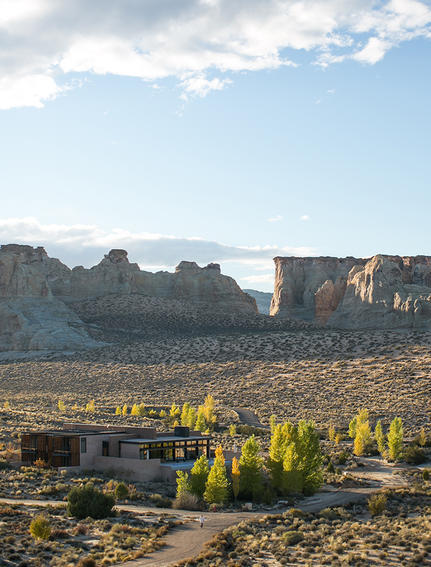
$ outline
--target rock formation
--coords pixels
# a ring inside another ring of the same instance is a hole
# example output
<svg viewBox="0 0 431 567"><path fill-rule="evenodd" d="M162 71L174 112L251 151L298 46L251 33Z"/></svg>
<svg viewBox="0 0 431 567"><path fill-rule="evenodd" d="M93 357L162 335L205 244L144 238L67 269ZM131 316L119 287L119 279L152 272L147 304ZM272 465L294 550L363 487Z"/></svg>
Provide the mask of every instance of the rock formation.
<svg viewBox="0 0 431 567"><path fill-rule="evenodd" d="M286 316L314 322L321 325L350 329L361 328L411 328L426 329L431 328L431 257L425 256L408 257L377 255L370 259L320 257L316 258L275 258L276 270L275 289L271 307L271 314L280 317Z"/></svg>
<svg viewBox="0 0 431 567"><path fill-rule="evenodd" d="M10 244L0 247L0 350L55 349L71 349L94 346L95 342L88 334L84 324L75 312L79 312L79 304L107 297L141 296L183 301L200 307L199 313L205 313L204 306L214 311L238 315L255 315L257 311L255 300L243 292L232 278L221 274L219 264L211 264L201 269L195 262L180 262L174 273L164 272L153 273L141 271L137 264L129 263L126 250L112 250L94 267L87 269L81 266L71 269L56 259L49 257L43 248Z"/></svg>
<svg viewBox="0 0 431 567"><path fill-rule="evenodd" d="M15 350L37 350L41 349L54 350L74 349L95 346L96 342L89 337L82 322L64 303L53 296L45 275L46 264L49 260L44 249L28 246L9 245L0 247L0 351Z"/></svg>

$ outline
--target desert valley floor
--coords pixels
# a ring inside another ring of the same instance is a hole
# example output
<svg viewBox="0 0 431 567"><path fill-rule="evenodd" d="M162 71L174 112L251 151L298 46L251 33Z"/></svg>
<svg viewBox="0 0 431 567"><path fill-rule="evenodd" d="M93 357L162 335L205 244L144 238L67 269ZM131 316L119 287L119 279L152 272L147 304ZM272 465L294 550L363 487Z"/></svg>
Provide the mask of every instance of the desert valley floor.
<svg viewBox="0 0 431 567"><path fill-rule="evenodd" d="M431 407L429 403L431 387L431 333L392 331L370 331L364 332L303 330L294 332L273 332L249 334L222 334L118 344L71 355L49 355L43 359L4 361L0 362L0 382L4 399L16 411L3 415L2 431L3 441L16 436L19 430L37 421L42 424L45 414L50 415L60 399L70 406L76 403L80 408L93 398L100 409L105 408L107 416L112 415L116 405L142 403L152 405L168 405L187 401L199 405L209 392L215 397L227 422L234 420L231 409L241 407L255 410L263 424L268 422L271 413L282 419L313 418L321 428L331 423L338 427L345 427L359 408L368 407L372 419L379 418L388 423L396 414L402 417L407 432L414 434L422 425L430 423Z"/></svg>

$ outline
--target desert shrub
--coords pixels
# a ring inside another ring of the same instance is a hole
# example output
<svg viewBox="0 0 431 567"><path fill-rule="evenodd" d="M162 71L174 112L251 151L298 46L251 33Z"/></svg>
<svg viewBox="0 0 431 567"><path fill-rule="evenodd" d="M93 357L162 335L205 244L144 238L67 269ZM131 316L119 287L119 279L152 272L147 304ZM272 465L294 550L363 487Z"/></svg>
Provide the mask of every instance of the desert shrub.
<svg viewBox="0 0 431 567"><path fill-rule="evenodd" d="M407 463L412 464L423 464L426 460L426 456L424 450L420 447L416 445L410 445L404 452L404 459Z"/></svg>
<svg viewBox="0 0 431 567"><path fill-rule="evenodd" d="M65 530L56 528L51 531L50 538L52 540L62 539L66 539L69 537L69 533Z"/></svg>
<svg viewBox="0 0 431 567"><path fill-rule="evenodd" d="M96 561L92 558L88 557L87 558L83 558L79 560L79 561L76 565L76 567L97 567Z"/></svg>
<svg viewBox="0 0 431 567"><path fill-rule="evenodd" d="M81 524L77 524L74 529L73 532L75 535L86 535L88 532L88 526L85 524L79 523Z"/></svg>
<svg viewBox="0 0 431 567"><path fill-rule="evenodd" d="M47 462L42 459L39 458L34 461L34 466L40 469L47 468L48 466Z"/></svg>
<svg viewBox="0 0 431 567"><path fill-rule="evenodd" d="M127 486L124 482L119 482L116 486L114 491L115 497L115 498L120 500L125 499L129 496L129 490Z"/></svg>
<svg viewBox="0 0 431 567"><path fill-rule="evenodd" d="M368 506L370 513L373 517L381 514L385 511L387 502L387 497L385 493L381 492L382 493L373 494L368 500Z"/></svg>
<svg viewBox="0 0 431 567"><path fill-rule="evenodd" d="M35 540L46 540L50 538L51 532L51 528L50 523L47 517L43 515L39 515L30 523L30 533Z"/></svg>
<svg viewBox="0 0 431 567"><path fill-rule="evenodd" d="M115 501L113 496L109 494L105 494L93 486L93 484L89 483L84 486L74 488L69 492L68 497L67 511L69 515L73 516L79 519L90 517L96 519L106 518L111 515Z"/></svg>
<svg viewBox="0 0 431 567"><path fill-rule="evenodd" d="M189 492L184 492L177 496L173 504L174 509L197 510L201 510L202 506L201 502L196 495Z"/></svg>
<svg viewBox="0 0 431 567"><path fill-rule="evenodd" d="M302 532L291 530L289 530L282 535L282 539L284 544L289 546L294 545L302 541L304 537Z"/></svg>
<svg viewBox="0 0 431 567"><path fill-rule="evenodd" d="M156 507L163 508L170 508L172 505L172 501L169 497L156 493L150 495L150 500Z"/></svg>

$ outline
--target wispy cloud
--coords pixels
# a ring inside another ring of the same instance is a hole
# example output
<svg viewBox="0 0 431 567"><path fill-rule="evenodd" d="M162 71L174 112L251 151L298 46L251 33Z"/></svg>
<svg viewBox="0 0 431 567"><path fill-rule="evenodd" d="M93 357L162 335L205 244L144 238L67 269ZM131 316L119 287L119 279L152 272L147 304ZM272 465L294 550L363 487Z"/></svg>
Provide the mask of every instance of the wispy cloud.
<svg viewBox="0 0 431 567"><path fill-rule="evenodd" d="M301 222L302 221L306 221L304 222L311 220L311 217L307 214L305 214L300 217Z"/></svg>
<svg viewBox="0 0 431 567"><path fill-rule="evenodd" d="M431 8L426 0L250 0L174 0L137 2L133 0L73 0L2 0L0 14L0 109L26 106L39 107L65 91L70 76L87 73L137 77L154 84L166 78L176 78L185 96L204 96L212 91L224 89L235 73L279 68L287 65L296 66L295 57L297 52L309 51L311 60L323 67L349 59L368 64L376 64L391 48L418 37L431 38Z"/></svg>
<svg viewBox="0 0 431 567"><path fill-rule="evenodd" d="M44 224L33 218L12 218L8 219L0 219L0 242L4 244L9 243L17 243L44 246L50 256L58 257L69 266L82 265L89 267L98 263L111 248L123 248L128 251L130 261L136 262L144 269L151 270L158 269L171 269L182 260L192 260L202 264L212 262L253 268L257 270L272 269L272 257L294 255L316 255L316 250L308 247L278 246L270 245L249 247L228 245L194 236L186 237L153 233L136 233L120 228L106 230L96 225L74 225Z"/></svg>
<svg viewBox="0 0 431 567"><path fill-rule="evenodd" d="M271 273L247 276L240 278L240 281L244 281L250 283L262 284L263 283L273 283L274 279L274 274L273 272Z"/></svg>
<svg viewBox="0 0 431 567"><path fill-rule="evenodd" d="M279 215L277 215L273 217L267 219L267 222L273 223L282 221L283 220L283 216Z"/></svg>

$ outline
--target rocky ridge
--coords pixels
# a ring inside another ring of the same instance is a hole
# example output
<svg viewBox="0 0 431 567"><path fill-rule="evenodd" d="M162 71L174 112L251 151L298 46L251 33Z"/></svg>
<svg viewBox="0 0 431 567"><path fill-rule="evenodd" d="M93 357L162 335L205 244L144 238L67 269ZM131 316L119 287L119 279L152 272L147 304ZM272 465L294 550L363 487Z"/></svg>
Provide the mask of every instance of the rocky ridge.
<svg viewBox="0 0 431 567"><path fill-rule="evenodd" d="M278 317L289 317L333 327L349 329L374 328L398 328L431 329L431 256L399 256L377 255L369 259L321 257L314 258L278 257L274 259L276 267L275 289L271 306L271 314Z"/></svg>
<svg viewBox="0 0 431 567"><path fill-rule="evenodd" d="M169 323L169 308L174 304L177 318L191 325L197 320L202 324L215 313L228 324L229 318L255 317L257 313L255 300L243 292L232 278L222 275L218 264L210 264L202 269L194 262L180 262L174 273L164 272L153 273L142 271L137 264L129 263L126 250L112 250L94 267L87 269L81 266L71 269L57 259L49 257L44 248L11 244L0 246L0 351L43 349L77 349L95 346L98 342L90 336L88 323L98 324L101 318L111 318L111 326L128 325L136 312L142 316L135 318L134 328L151 327L156 318L160 327ZM127 298L127 310L118 309L122 298ZM158 304L149 309L155 298L159 300ZM157 318L157 312L161 305L161 316ZM88 318L88 311L92 312L92 316Z"/></svg>

